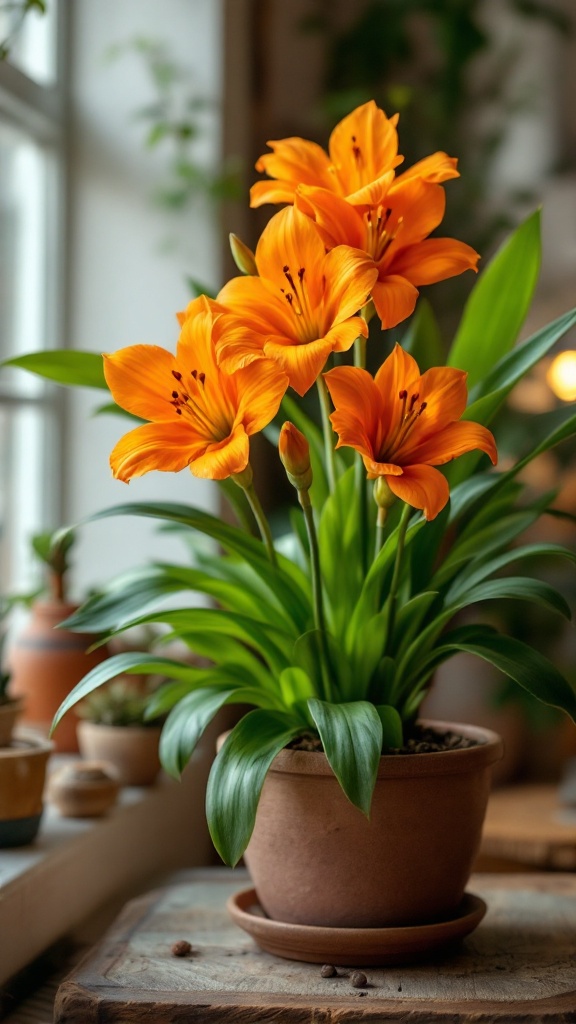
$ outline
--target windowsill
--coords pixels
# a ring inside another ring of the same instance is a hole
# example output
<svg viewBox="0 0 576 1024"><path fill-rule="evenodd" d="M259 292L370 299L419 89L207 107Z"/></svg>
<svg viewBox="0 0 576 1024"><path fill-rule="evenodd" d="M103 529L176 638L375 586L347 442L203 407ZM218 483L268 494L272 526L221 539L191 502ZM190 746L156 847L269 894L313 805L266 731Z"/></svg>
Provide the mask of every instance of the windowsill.
<svg viewBox="0 0 576 1024"><path fill-rule="evenodd" d="M162 775L154 787L122 789L116 806L104 817L89 819L63 818L53 806L46 804L39 834L33 845L0 851L0 985L27 965L52 944L75 929L113 898L130 897L137 887L165 872L210 863L212 850L204 819L204 794L210 759L201 745L179 783ZM56 768L61 759L54 758Z"/></svg>

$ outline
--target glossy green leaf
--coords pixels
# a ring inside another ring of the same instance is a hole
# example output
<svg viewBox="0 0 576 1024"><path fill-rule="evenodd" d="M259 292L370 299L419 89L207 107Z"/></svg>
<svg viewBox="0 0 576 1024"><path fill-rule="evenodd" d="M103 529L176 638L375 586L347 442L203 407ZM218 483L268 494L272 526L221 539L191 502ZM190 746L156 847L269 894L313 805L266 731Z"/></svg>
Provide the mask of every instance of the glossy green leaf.
<svg viewBox="0 0 576 1024"><path fill-rule="evenodd" d="M208 782L206 802L207 821L214 846L225 863L234 866L243 854L253 830L258 803L267 772L276 754L302 731L302 726L290 714L257 709L248 713L235 727L227 738L212 767Z"/></svg>
<svg viewBox="0 0 576 1024"><path fill-rule="evenodd" d="M576 692L573 687L561 674L550 661L537 651L518 640L498 634L478 638L473 642L458 641L442 647L451 647L474 654L493 665L543 703L566 711L572 719L576 721Z"/></svg>
<svg viewBox="0 0 576 1024"><path fill-rule="evenodd" d="M336 636L340 635L348 623L357 596L363 586L362 550L358 526L359 502L355 471L353 465L338 480L334 492L326 501L320 520L318 533L321 573L327 600L325 609L329 625Z"/></svg>
<svg viewBox="0 0 576 1024"><path fill-rule="evenodd" d="M157 673L172 678L189 679L194 670L189 666L169 658L152 655L146 652L128 652L112 656L91 670L73 689L67 696L60 706L52 722L51 733L55 729L65 713L81 700L105 683L119 675L129 673L148 674Z"/></svg>
<svg viewBox="0 0 576 1024"><path fill-rule="evenodd" d="M407 330L402 339L402 348L413 356L418 364L421 373L432 367L439 366L444 363L444 347L438 323L431 305L425 298L420 297L415 313Z"/></svg>
<svg viewBox="0 0 576 1024"><path fill-rule="evenodd" d="M512 563L522 562L526 559L537 558L562 557L576 562L576 552L561 545L550 543L542 543L515 547L495 558L486 560L481 552L456 578L446 596L446 602L452 603L476 585Z"/></svg>
<svg viewBox="0 0 576 1024"><path fill-rule="evenodd" d="M507 240L480 276L466 304L461 322L448 357L447 365L468 371L468 384L470 388L483 379L500 359L514 344L527 314L537 282L540 265L540 214L537 210Z"/></svg>
<svg viewBox="0 0 576 1024"><path fill-rule="evenodd" d="M5 361L0 365L20 368L39 376L62 385L73 386L81 386L108 390L104 375L102 354L72 350L59 350L55 349L22 355Z"/></svg>
<svg viewBox="0 0 576 1024"><path fill-rule="evenodd" d="M217 713L237 692L233 689L209 687L197 689L183 697L170 713L163 727L160 741L159 752L161 763L167 773L176 778L180 777L205 729Z"/></svg>
<svg viewBox="0 0 576 1024"><path fill-rule="evenodd" d="M455 611L474 604L489 600L512 599L530 601L558 613L570 621L571 611L564 597L552 587L538 580L526 577L505 577L507 578L488 580L466 590L452 606Z"/></svg>
<svg viewBox="0 0 576 1024"><path fill-rule="evenodd" d="M284 702L288 708L299 702L307 701L311 697L315 696L315 689L309 676L303 669L293 666L283 670L279 678L280 689L282 696Z"/></svg>
<svg viewBox="0 0 576 1024"><path fill-rule="evenodd" d="M377 705L376 710L381 721L383 733L382 744L382 748L383 752L390 749L397 749L403 746L404 740L402 720L398 711L395 707L388 705Z"/></svg>
<svg viewBox="0 0 576 1024"><path fill-rule="evenodd" d="M335 775L348 799L368 817L382 749L382 722L374 705L366 701L357 701L340 704L332 704L312 698L307 704L317 727L326 756Z"/></svg>

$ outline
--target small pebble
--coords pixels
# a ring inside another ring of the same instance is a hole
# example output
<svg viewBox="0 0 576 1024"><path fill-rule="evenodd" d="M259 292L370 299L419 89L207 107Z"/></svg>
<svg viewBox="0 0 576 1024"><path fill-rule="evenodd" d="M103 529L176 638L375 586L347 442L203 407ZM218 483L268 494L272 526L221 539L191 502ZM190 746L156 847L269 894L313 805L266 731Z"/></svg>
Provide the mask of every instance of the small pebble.
<svg viewBox="0 0 576 1024"><path fill-rule="evenodd" d="M330 978L336 976L337 972L334 966L329 964L326 964L322 966L320 973L323 978Z"/></svg>
<svg viewBox="0 0 576 1024"><path fill-rule="evenodd" d="M402 992L402 985L400 984L399 983L397 991L400 992Z"/></svg>
<svg viewBox="0 0 576 1024"><path fill-rule="evenodd" d="M179 940L172 945L171 950L171 954L176 957L183 957L187 956L191 953L192 949L192 945L188 941L184 940Z"/></svg>
<svg viewBox="0 0 576 1024"><path fill-rule="evenodd" d="M358 988L364 988L367 984L367 977L363 972L359 971L354 971L351 976L350 980L353 987Z"/></svg>

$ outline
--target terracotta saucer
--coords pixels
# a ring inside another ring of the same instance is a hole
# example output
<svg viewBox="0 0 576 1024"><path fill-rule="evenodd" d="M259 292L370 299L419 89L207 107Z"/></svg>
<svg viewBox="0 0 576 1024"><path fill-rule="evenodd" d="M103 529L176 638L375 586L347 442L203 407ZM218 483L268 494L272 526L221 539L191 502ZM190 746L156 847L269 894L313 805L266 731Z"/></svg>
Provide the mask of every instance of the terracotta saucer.
<svg viewBox="0 0 576 1024"><path fill-rule="evenodd" d="M258 902L255 890L251 888L235 894L227 901L227 908L234 922L252 937L262 949L277 956L306 962L353 966L382 966L416 961L468 935L480 922L486 911L486 903L475 895L466 892L458 912L450 919L425 925L381 928L340 928L300 925L273 920L266 917Z"/></svg>

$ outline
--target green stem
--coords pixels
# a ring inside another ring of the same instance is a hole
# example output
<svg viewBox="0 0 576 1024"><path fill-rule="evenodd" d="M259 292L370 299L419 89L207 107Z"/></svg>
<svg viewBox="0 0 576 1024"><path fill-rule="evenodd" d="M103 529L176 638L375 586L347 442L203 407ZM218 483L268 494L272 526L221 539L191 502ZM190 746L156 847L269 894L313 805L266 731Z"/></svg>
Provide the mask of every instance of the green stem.
<svg viewBox="0 0 576 1024"><path fill-rule="evenodd" d="M383 545L385 537L385 527L388 516L388 509L384 507L378 507L376 526L376 537L374 557L376 558L380 551Z"/></svg>
<svg viewBox="0 0 576 1024"><path fill-rule="evenodd" d="M388 612L385 635L386 637L386 648L389 650L392 633L394 628L398 591L403 554L408 523L412 510L410 505L406 504L402 512L398 529L397 547L392 579L388 599Z"/></svg>
<svg viewBox="0 0 576 1024"><path fill-rule="evenodd" d="M354 366L365 369L366 365L366 339L361 335L354 341Z"/></svg>
<svg viewBox="0 0 576 1024"><path fill-rule="evenodd" d="M332 690L329 674L329 659L326 638L326 632L322 593L322 583L318 542L312 506L310 501L309 492L305 490L299 490L298 497L303 511L310 548L313 601L315 625L320 634L320 640L322 651L322 659L321 670L325 701L333 701Z"/></svg>
<svg viewBox="0 0 576 1024"><path fill-rule="evenodd" d="M277 559L270 527L256 492L252 483L243 488L249 502L257 523L270 560L273 565L277 566Z"/></svg>
<svg viewBox="0 0 576 1024"><path fill-rule="evenodd" d="M326 463L326 468L330 491L333 492L335 488L336 482L335 452L334 447L334 434L329 417L331 412L329 394L326 385L320 375L317 380L317 384L321 410L324 440Z"/></svg>

